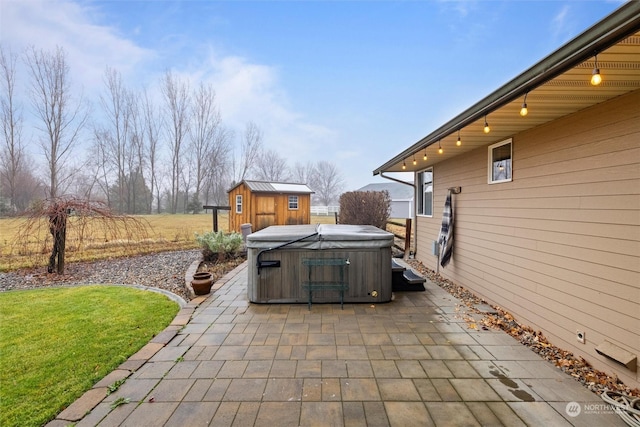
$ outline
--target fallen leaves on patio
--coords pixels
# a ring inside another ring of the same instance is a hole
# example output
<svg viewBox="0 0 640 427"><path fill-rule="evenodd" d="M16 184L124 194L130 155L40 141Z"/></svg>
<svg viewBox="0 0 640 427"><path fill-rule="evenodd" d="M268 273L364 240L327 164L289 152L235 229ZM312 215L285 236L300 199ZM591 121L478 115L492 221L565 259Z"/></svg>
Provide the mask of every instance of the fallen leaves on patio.
<svg viewBox="0 0 640 427"><path fill-rule="evenodd" d="M499 307L493 307L498 314L490 314L481 312L473 306L488 303L468 290L435 273L416 260L407 260L413 269L463 302L464 307L456 306L456 313L462 312L462 318L467 324L469 329L478 330L478 324L482 325L482 329L490 328L503 330L546 360L553 363L560 369L582 383L590 390L598 394L608 391L614 391L636 397L640 397L640 389L632 389L625 385L619 378L609 376L605 373L594 368L584 358L575 356L570 352L559 348L548 341L541 331L535 331L530 327L518 323L511 314ZM483 315L482 319L477 320L477 315ZM475 313L475 318L468 313Z"/></svg>

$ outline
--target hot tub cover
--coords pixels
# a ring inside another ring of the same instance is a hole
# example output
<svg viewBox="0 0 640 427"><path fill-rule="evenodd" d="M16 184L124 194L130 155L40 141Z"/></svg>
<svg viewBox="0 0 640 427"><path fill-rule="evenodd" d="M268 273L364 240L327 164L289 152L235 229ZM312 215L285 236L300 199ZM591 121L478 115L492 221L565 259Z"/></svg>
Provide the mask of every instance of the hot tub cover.
<svg viewBox="0 0 640 427"><path fill-rule="evenodd" d="M287 243L286 247L291 248L314 249L340 249L363 248L376 248L391 247L393 243L393 234L370 225L322 224L316 225L303 225L271 226L247 236L246 245L248 249L272 249Z"/></svg>

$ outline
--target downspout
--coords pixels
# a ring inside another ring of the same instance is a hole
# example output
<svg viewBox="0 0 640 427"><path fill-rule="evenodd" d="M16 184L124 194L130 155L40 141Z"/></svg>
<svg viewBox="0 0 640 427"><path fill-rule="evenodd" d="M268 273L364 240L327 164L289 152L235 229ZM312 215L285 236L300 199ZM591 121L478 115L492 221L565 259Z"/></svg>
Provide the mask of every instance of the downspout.
<svg viewBox="0 0 640 427"><path fill-rule="evenodd" d="M414 200L412 210L412 222L414 230L413 248L411 250L415 257L417 249L417 228L416 205L416 185L393 177L385 175L384 171L380 171L380 177L394 181L398 183L410 186L413 188ZM414 176L415 178L415 171Z"/></svg>

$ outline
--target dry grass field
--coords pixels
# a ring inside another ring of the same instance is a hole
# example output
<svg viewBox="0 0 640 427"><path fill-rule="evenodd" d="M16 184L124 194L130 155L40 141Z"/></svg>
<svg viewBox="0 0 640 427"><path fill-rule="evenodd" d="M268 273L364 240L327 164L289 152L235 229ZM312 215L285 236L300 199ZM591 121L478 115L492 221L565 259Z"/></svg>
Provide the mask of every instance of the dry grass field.
<svg viewBox="0 0 640 427"><path fill-rule="evenodd" d="M76 218L70 218L67 230L66 262L86 261L154 252L196 248L195 233L202 233L212 230L212 215L209 213L193 215L147 215L135 217L143 227L126 233L131 235L128 239L115 239L98 225L85 225L81 231ZM28 236L22 238L21 233L26 227L26 218L0 218L0 272L25 267L45 265L52 248L52 239L47 227L46 218L36 225ZM219 228L226 231L229 219L221 213L218 220Z"/></svg>
<svg viewBox="0 0 640 427"><path fill-rule="evenodd" d="M170 214L136 216L137 221L144 225L143 230L130 230L128 234L134 234L128 239L114 239L97 225L83 224L82 231L74 218L69 218L65 262L87 261L173 250L198 248L195 241L195 233L204 233L213 229L213 218L211 213L194 215L188 214L168 215ZM26 227L26 218L1 218L0 223L0 271L8 271L20 268L46 265L52 246L52 240L45 217L35 226L29 235L19 238ZM227 213L219 213L218 224L220 230L227 231L228 225ZM335 221L333 216L312 216L312 223L331 223Z"/></svg>

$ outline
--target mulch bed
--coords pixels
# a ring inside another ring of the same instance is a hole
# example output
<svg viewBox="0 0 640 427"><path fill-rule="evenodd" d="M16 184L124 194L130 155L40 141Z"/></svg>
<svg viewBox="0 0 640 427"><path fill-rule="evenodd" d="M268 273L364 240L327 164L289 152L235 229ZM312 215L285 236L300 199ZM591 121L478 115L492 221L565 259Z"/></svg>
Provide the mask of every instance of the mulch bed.
<svg viewBox="0 0 640 427"><path fill-rule="evenodd" d="M222 260L203 260L198 267L197 272L208 272L212 274L212 278L214 283L219 279L232 270L243 263L246 259L246 255L241 255L239 256L230 258Z"/></svg>

